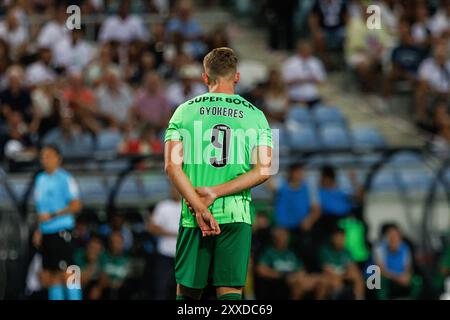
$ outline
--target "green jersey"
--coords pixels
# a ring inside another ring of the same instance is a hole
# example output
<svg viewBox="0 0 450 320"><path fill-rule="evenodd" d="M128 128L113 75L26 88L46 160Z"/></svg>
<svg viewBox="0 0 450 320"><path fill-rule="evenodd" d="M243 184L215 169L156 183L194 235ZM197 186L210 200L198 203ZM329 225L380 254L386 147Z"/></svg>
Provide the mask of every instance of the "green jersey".
<svg viewBox="0 0 450 320"><path fill-rule="evenodd" d="M182 141L183 149L183 170L192 183L194 187L211 186L225 183L251 170L252 164L252 150L258 146L267 146L272 147L272 137L270 128L263 112L240 96L220 93L208 93L192 99L179 106L174 113L169 123L165 136L165 141ZM208 208L219 224L239 222L251 224L250 190L245 190L239 193L219 198ZM196 220L183 201L182 207L181 224L184 227L197 227Z"/></svg>
<svg viewBox="0 0 450 320"><path fill-rule="evenodd" d="M338 273L344 273L349 264L353 263L353 260L351 256L350 252L345 249L339 250L334 249L331 245L324 245L320 251L320 260L322 267L326 265L330 266Z"/></svg>
<svg viewBox="0 0 450 320"><path fill-rule="evenodd" d="M304 266L302 261L296 256L294 252L288 249L280 251L273 247L270 247L264 251L259 260L259 264L265 265L278 272L283 272L281 273L290 272L294 272L302 270Z"/></svg>

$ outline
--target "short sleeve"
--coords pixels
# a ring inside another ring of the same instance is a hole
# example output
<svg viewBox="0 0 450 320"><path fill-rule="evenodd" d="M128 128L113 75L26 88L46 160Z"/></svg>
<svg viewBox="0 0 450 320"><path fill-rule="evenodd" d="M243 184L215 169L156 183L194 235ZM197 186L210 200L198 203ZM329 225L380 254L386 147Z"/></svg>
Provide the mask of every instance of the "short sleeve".
<svg viewBox="0 0 450 320"><path fill-rule="evenodd" d="M35 181L33 196L33 197L35 204L37 213L41 213L44 212L44 209L42 205L41 196L41 186L40 188L41 182L41 177L42 176L38 175Z"/></svg>
<svg viewBox="0 0 450 320"><path fill-rule="evenodd" d="M171 141L182 141L183 139L180 130L182 127L182 115L183 107L181 106L176 109L169 122L168 127L165 133L165 137L164 142Z"/></svg>
<svg viewBox="0 0 450 320"><path fill-rule="evenodd" d="M164 226L164 223L168 221L167 220L164 213L165 211L164 205L162 204L158 204L155 208L152 217L152 222L157 225L160 226Z"/></svg>
<svg viewBox="0 0 450 320"><path fill-rule="evenodd" d="M429 61L424 61L419 67L418 74L418 78L421 80L425 80L429 81L431 77L430 70L430 66L428 62Z"/></svg>
<svg viewBox="0 0 450 320"><path fill-rule="evenodd" d="M314 59L315 68L312 69L315 70L315 75L319 81L325 81L327 76L326 73L324 66L321 60L317 59Z"/></svg>
<svg viewBox="0 0 450 320"><path fill-rule="evenodd" d="M272 131L270 127L266 118L262 112L261 115L259 119L257 139L255 147L262 146L267 146L273 148L272 137Z"/></svg>
<svg viewBox="0 0 450 320"><path fill-rule="evenodd" d="M78 185L76 181L72 176L68 176L67 181L67 188L68 200L70 201L74 200L79 199L79 189Z"/></svg>

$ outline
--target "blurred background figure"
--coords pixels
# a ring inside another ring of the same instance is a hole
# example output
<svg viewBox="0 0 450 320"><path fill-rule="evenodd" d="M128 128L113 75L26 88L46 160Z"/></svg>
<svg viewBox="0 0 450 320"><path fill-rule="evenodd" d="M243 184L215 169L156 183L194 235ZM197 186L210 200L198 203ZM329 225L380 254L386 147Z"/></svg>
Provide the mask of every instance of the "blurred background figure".
<svg viewBox="0 0 450 320"><path fill-rule="evenodd" d="M330 234L330 240L328 245L323 245L320 252L320 260L328 292L332 297L336 297L344 293L345 287L348 283L350 287L354 299L361 300L365 298L365 284L361 272L349 253L345 248L345 233L343 230L336 227Z"/></svg>
<svg viewBox="0 0 450 320"><path fill-rule="evenodd" d="M382 274L382 280L381 289L379 294L381 299L389 299L407 296L411 290L413 272L411 251L408 245L404 240L400 230L395 224L387 225L383 231L383 238L375 248L374 258L377 265L380 266Z"/></svg>
<svg viewBox="0 0 450 320"><path fill-rule="evenodd" d="M176 244L178 232L178 224L181 212L181 197L175 188L171 188L171 198L160 202L155 207L149 226L149 230L158 240L158 244L157 248L158 256L156 259L155 272L155 299L160 300L172 300L175 298L176 286L174 270L175 270L175 258Z"/></svg>
<svg viewBox="0 0 450 320"><path fill-rule="evenodd" d="M129 296L125 282L130 273L130 262L129 258L124 251L124 241L122 235L119 231L113 231L108 238L108 248L101 262L101 270L98 282L89 292L89 298L93 300L103 299L114 300L119 300L127 299Z"/></svg>
<svg viewBox="0 0 450 320"><path fill-rule="evenodd" d="M78 186L75 180L68 172L61 168L62 156L58 148L54 146L45 146L41 151L41 162L44 170L37 176L34 188L34 199L40 228L35 231L33 238L35 245L41 249L42 257L42 275L43 281L48 290L48 300L82 300L81 288L71 288L65 285L70 274L65 271L73 262L72 231L75 225L75 215L81 210L81 204Z"/></svg>
<svg viewBox="0 0 450 320"><path fill-rule="evenodd" d="M284 62L282 69L283 78L288 88L290 102L305 104L310 107L312 107L320 101L318 86L326 81L326 73L322 61L312 55L312 49L309 43L302 41L298 43L297 49L297 53Z"/></svg>
<svg viewBox="0 0 450 320"><path fill-rule="evenodd" d="M257 267L258 276L266 282L264 288L265 292L260 298L273 298L284 299L288 298L296 300L303 298L305 294L312 293L316 299L321 299L325 298L326 291L324 279L320 275L308 273L305 269L303 263L289 247L289 232L285 229L277 227L272 230L273 245L265 250L260 257Z"/></svg>

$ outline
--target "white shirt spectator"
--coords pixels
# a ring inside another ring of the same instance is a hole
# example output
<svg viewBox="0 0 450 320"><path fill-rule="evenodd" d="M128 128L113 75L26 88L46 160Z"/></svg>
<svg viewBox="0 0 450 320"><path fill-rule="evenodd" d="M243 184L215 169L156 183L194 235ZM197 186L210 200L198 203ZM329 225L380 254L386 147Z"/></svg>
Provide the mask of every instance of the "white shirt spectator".
<svg viewBox="0 0 450 320"><path fill-rule="evenodd" d="M152 218L152 222L160 227L166 231L174 234L178 233L179 222L181 213L181 201L168 200L164 200L158 203L154 210ZM175 257L177 237L175 236L160 236L158 240L157 250L161 254L168 257Z"/></svg>
<svg viewBox="0 0 450 320"><path fill-rule="evenodd" d="M110 89L106 86L101 86L97 91L97 101L99 109L102 112L113 117L122 123L126 122L128 118L129 109L134 102L133 95L131 90L128 86L123 84L119 88L117 93L112 93Z"/></svg>
<svg viewBox="0 0 450 320"><path fill-rule="evenodd" d="M424 43L427 39L429 35L430 30L429 23L423 23L417 22L412 25L411 29L411 33L413 38L416 43Z"/></svg>
<svg viewBox="0 0 450 320"><path fill-rule="evenodd" d="M46 23L40 32L37 39L37 43L39 48L51 48L54 54L55 45L67 38L69 38L69 30L65 24L59 24L54 21L50 21Z"/></svg>
<svg viewBox="0 0 450 320"><path fill-rule="evenodd" d="M122 19L118 16L112 16L106 19L103 23L100 30L99 35L99 39L101 42L116 41L123 43L127 43L133 40L147 40L147 33L145 29L144 25L142 21L139 17L133 15L129 15L126 19Z"/></svg>
<svg viewBox="0 0 450 320"><path fill-rule="evenodd" d="M55 45L54 50L54 61L57 66L64 66L70 70L68 71L81 71L84 67L90 63L93 58L93 50L87 41L79 40L75 45L70 38L65 38L60 42Z"/></svg>
<svg viewBox="0 0 450 320"><path fill-rule="evenodd" d="M447 93L450 92L450 59L448 59L446 63L444 68L439 66L433 58L428 58L422 62L419 68L418 74L419 80L426 80L433 90L443 93Z"/></svg>
<svg viewBox="0 0 450 320"><path fill-rule="evenodd" d="M10 30L7 25L6 21L2 21L4 22L0 22L0 38L1 38L6 42L7 42L14 55L17 50L18 50L20 46L27 43L28 39L28 33L24 26L20 25L14 30Z"/></svg>
<svg viewBox="0 0 450 320"><path fill-rule="evenodd" d="M323 64L318 58L311 56L307 58L303 58L298 55L295 55L284 62L282 69L282 73L284 81L288 82L299 79L315 79L321 82L326 80L326 73ZM288 92L291 99L297 101L311 101L317 99L319 96L317 85L311 81L306 83L302 83L289 86Z"/></svg>
<svg viewBox="0 0 450 320"><path fill-rule="evenodd" d="M207 92L206 87L201 84L196 82L192 83L190 92L186 95L185 93L183 84L180 82L176 82L168 86L167 90L167 94L169 101L171 107L175 108L188 100L193 98L199 95L201 95Z"/></svg>
<svg viewBox="0 0 450 320"><path fill-rule="evenodd" d="M435 37L439 37L445 32L449 30L450 30L450 17L448 16L447 15L445 11L441 9L437 11L430 21L430 30L433 36Z"/></svg>
<svg viewBox="0 0 450 320"><path fill-rule="evenodd" d="M37 85L41 83L46 82L52 81L56 78L56 74L55 73L50 67L39 61L38 61L28 66L25 72L25 82L27 86Z"/></svg>

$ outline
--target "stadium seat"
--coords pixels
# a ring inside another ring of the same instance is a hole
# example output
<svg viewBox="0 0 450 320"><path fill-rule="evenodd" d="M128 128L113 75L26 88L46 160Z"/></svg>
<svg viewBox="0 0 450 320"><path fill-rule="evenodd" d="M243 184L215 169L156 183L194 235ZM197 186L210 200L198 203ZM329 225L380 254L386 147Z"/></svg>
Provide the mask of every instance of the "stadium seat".
<svg viewBox="0 0 450 320"><path fill-rule="evenodd" d="M84 203L89 202L104 203L107 199L109 190L108 186L104 183L100 177L77 176L76 179L79 185L80 193L81 198Z"/></svg>
<svg viewBox="0 0 450 320"><path fill-rule="evenodd" d="M321 105L316 107L313 111L313 116L315 121L317 125L322 126L326 124L333 123L345 124L346 123L346 119L345 117L339 109L335 107Z"/></svg>
<svg viewBox="0 0 450 320"><path fill-rule="evenodd" d="M321 141L324 147L328 149L332 149L349 148L351 147L351 142L347 130L343 126L339 125L326 125L319 128L320 135Z"/></svg>
<svg viewBox="0 0 450 320"><path fill-rule="evenodd" d="M316 134L315 128L310 125L306 125L296 128L288 128L289 142L290 146L295 150L316 150L320 148L320 141Z"/></svg>
<svg viewBox="0 0 450 320"><path fill-rule="evenodd" d="M424 170L419 169L417 170L401 170L400 175L403 185L405 186L407 191L427 192L430 186L432 179L432 174Z"/></svg>
<svg viewBox="0 0 450 320"><path fill-rule="evenodd" d="M99 152L116 153L118 149L118 147L122 139L122 135L118 131L114 130L102 130L97 137L96 146L96 151Z"/></svg>
<svg viewBox="0 0 450 320"><path fill-rule="evenodd" d="M398 172L395 170L383 170L378 172L374 178L372 182L372 190L376 192L394 192L398 191L401 186L401 181Z"/></svg>
<svg viewBox="0 0 450 320"><path fill-rule="evenodd" d="M291 106L286 116L286 120L291 120L301 124L306 123L310 124L313 123L313 118L311 114L307 108L305 107L293 105L294 106Z"/></svg>
<svg viewBox="0 0 450 320"><path fill-rule="evenodd" d="M165 176L161 176L153 175L151 176L147 175L141 177L143 185L145 192L146 195L153 198L157 198L166 196L170 191L170 185L166 177Z"/></svg>
<svg viewBox="0 0 450 320"><path fill-rule="evenodd" d="M356 127L351 130L352 142L354 147L359 148L376 148L385 147L386 143L380 132L376 128L370 127Z"/></svg>
<svg viewBox="0 0 450 320"><path fill-rule="evenodd" d="M394 155L389 162L389 166L398 167L398 168L402 168L406 166L411 167L423 167L424 165L423 161L420 155L417 154L412 152L402 152Z"/></svg>

